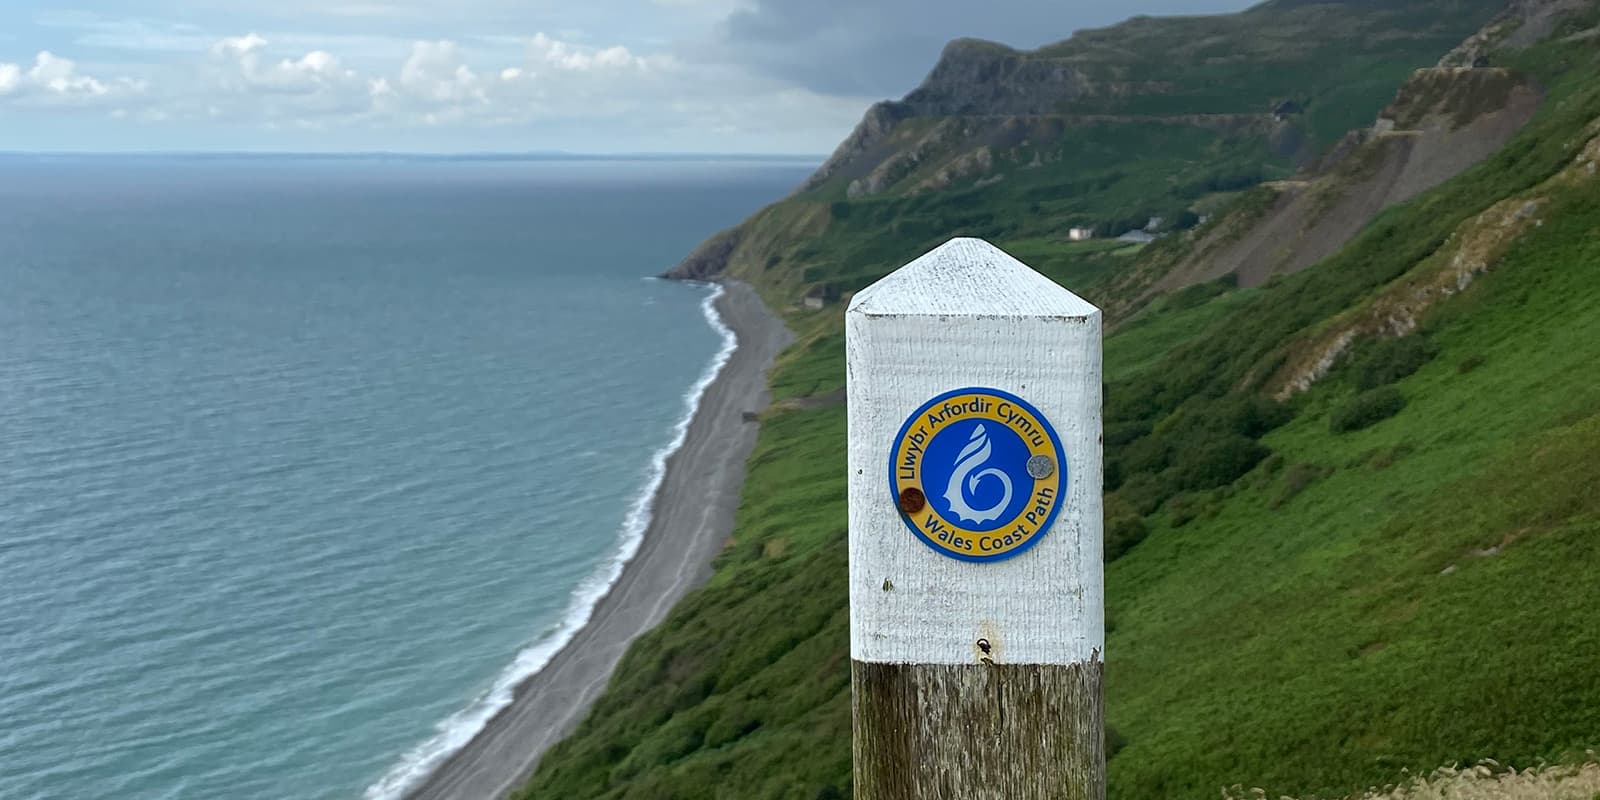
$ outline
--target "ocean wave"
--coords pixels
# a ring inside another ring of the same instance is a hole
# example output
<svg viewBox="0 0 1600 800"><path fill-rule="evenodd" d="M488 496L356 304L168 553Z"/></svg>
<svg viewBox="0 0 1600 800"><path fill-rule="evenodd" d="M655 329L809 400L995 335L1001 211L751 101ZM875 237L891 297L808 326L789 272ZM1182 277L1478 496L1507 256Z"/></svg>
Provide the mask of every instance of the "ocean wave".
<svg viewBox="0 0 1600 800"><path fill-rule="evenodd" d="M717 284L701 304L704 317L722 339L722 345L684 397L685 412L677 421L671 441L653 454L647 477L623 522L615 553L576 587L560 622L554 629L520 651L510 666L501 672L490 689L472 703L438 724L432 737L407 752L393 768L364 792L366 800L399 800L453 754L467 745L498 712L511 704L517 686L543 669L589 621L595 608L615 584L625 568L639 550L651 521L656 498L665 476L668 460L683 446L702 397L737 349L737 335L721 318L714 305L726 290Z"/></svg>

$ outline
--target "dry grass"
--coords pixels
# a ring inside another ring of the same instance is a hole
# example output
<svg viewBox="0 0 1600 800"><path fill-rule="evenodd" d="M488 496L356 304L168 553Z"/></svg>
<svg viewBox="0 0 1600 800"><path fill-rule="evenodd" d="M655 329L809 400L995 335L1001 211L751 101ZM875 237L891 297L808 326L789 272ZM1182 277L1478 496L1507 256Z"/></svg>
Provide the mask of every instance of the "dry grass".
<svg viewBox="0 0 1600 800"><path fill-rule="evenodd" d="M1348 800L1600 800L1600 763L1589 762L1579 766L1551 766L1520 771L1504 768L1491 761L1468 769L1443 768L1402 785L1370 790ZM1265 800L1269 795L1262 789L1243 789L1237 786L1223 791L1223 800ZM1279 800L1294 800L1287 796Z"/></svg>
<svg viewBox="0 0 1600 800"><path fill-rule="evenodd" d="M1407 785L1379 793L1369 791L1361 800L1429 800L1450 798L1454 800L1532 800L1536 798L1552 800L1592 800L1600 795L1600 765L1590 763L1579 766L1561 766L1521 771L1494 769L1492 765L1482 765L1466 770L1440 770L1429 776L1420 778Z"/></svg>

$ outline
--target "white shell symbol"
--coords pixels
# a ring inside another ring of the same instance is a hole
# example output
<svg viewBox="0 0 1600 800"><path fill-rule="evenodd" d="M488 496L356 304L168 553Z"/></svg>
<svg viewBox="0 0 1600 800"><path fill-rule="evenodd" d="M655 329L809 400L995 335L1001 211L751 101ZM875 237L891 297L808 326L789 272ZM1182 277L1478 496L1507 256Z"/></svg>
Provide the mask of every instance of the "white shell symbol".
<svg viewBox="0 0 1600 800"><path fill-rule="evenodd" d="M964 521L973 524L981 524L998 518L1011 501L1013 492L1011 480L1002 470L991 468L973 473L989 459L992 449L985 427L980 424L974 430L968 443L956 458L956 466L948 482L944 496L954 514ZM985 509L974 509L966 502L962 484L967 483L965 491L975 492L980 480L987 476L993 476L1002 482L1004 489L1003 497L994 505Z"/></svg>

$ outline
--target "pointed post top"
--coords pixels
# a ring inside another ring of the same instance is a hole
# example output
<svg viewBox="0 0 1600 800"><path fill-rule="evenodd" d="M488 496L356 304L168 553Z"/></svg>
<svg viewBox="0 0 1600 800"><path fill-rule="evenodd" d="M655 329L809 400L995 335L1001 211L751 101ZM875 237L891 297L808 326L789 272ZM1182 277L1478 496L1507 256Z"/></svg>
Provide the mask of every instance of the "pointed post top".
<svg viewBox="0 0 1600 800"><path fill-rule="evenodd" d="M988 242L978 238L955 238L914 260L856 294L847 312L867 315L1023 317L1086 318L1100 314L1099 309Z"/></svg>
<svg viewBox="0 0 1600 800"><path fill-rule="evenodd" d="M849 589L855 797L859 800L1105 800L1103 675L1104 663L1102 324L1101 311L985 241L962 237L948 242L856 294L845 316Z"/></svg>

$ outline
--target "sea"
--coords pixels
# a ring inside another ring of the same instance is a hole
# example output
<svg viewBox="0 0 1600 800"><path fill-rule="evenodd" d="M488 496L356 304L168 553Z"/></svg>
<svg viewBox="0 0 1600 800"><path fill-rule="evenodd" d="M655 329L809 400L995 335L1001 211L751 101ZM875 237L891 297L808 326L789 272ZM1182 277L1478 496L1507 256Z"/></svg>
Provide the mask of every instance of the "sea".
<svg viewBox="0 0 1600 800"><path fill-rule="evenodd" d="M0 155L0 799L395 798L474 734L583 622L639 543L667 454L680 442L698 397L733 346L710 306L713 287L652 279L703 239L799 184L816 160Z"/></svg>

